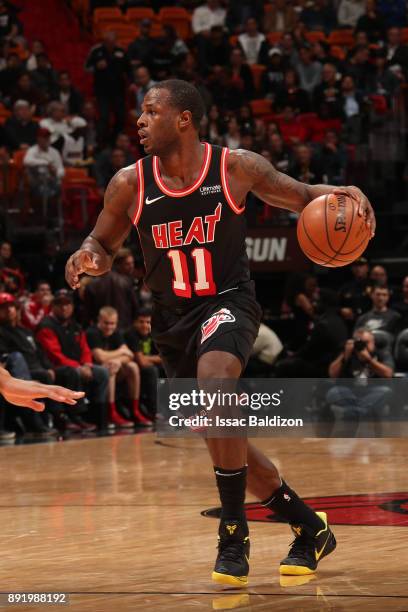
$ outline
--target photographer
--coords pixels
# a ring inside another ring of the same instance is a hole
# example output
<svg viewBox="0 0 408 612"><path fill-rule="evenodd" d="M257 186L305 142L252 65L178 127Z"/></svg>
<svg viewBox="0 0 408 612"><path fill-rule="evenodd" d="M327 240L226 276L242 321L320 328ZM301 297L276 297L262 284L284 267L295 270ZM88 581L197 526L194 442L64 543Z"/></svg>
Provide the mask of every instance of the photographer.
<svg viewBox="0 0 408 612"><path fill-rule="evenodd" d="M328 391L326 398L329 404L335 404L345 408L345 417L357 420L360 415L377 414L390 398L391 390L388 386L377 384L369 386L367 379L392 378L394 369L394 363L390 353L384 351L381 355L376 353L373 333L363 328L359 328L353 333L353 338L346 341L344 349L336 359L329 365L329 377L334 378L354 379L354 384L337 384Z"/></svg>

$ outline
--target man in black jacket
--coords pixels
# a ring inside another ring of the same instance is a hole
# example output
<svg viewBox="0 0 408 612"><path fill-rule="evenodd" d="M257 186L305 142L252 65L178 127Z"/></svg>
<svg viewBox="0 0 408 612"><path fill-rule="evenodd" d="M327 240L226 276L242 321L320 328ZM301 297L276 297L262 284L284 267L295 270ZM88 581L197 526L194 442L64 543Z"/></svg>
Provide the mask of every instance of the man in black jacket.
<svg viewBox="0 0 408 612"><path fill-rule="evenodd" d="M26 100L17 100L13 107L13 115L5 122L4 127L8 144L11 150L14 151L23 148L27 148L36 144L37 138L38 124L32 120L32 113L30 105Z"/></svg>

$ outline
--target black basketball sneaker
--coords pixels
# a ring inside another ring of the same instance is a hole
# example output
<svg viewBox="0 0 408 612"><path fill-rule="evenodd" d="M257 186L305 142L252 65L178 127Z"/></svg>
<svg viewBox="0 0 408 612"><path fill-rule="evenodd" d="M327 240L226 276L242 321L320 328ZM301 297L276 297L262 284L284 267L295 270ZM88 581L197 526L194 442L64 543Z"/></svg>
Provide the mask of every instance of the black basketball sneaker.
<svg viewBox="0 0 408 612"><path fill-rule="evenodd" d="M327 516L325 512L317 512L316 514L320 517L324 524L324 528L315 534L310 532L306 525L291 525L291 528L296 537L292 544L291 548L287 557L280 562L280 575L304 575L314 573L320 560L332 552L336 547L336 541L334 535L330 529L327 522Z"/></svg>
<svg viewBox="0 0 408 612"><path fill-rule="evenodd" d="M239 521L231 521L225 520L220 522L218 541L218 553L213 573L211 578L217 583L241 588L247 586L248 582L249 564L249 553L250 547L249 536L246 536Z"/></svg>

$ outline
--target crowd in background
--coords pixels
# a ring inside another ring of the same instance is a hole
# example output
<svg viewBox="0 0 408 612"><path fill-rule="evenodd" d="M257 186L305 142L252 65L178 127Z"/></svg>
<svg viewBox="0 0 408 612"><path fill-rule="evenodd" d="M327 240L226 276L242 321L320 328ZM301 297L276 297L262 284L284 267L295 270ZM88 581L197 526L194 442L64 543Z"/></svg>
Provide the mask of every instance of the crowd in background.
<svg viewBox="0 0 408 612"><path fill-rule="evenodd" d="M376 181L388 168L384 185L392 174L402 180L392 182L395 197L404 196L405 159L400 160L406 134L397 128L392 147L386 141L399 97L406 89L408 73L408 49L406 45L407 7L403 0L316 0L223 2L218 0L165 2L191 10L191 36L181 39L172 25L163 24L160 35L153 34L151 19L142 19L138 36L125 47L119 43L114 28L107 29L89 50L84 69L93 75L93 95L79 90L66 70L56 72L41 40L26 40L14 3L0 0L0 99L6 119L0 124L0 164L22 163L30 199L28 211L45 210L44 202L61 202L69 209L63 186L64 177L73 169L82 169L93 181L86 194L87 222L93 224L106 186L117 170L136 161L143 154L138 142L136 124L146 92L158 81L174 77L192 81L203 95L207 111L199 132L203 140L233 149L241 147L259 152L282 171L306 183L344 184L348 179L348 163L361 145L369 147ZM20 409L1 413L0 436L13 436L6 428L41 437L55 436L59 432L80 433L151 425L155 415L155 385L162 368L150 336L151 294L143 282L143 266L136 249L121 252L111 273L100 279L84 278L75 296L63 289L63 263L57 239L48 239L42 254L23 264L5 241L0 250L0 360L14 375L86 389L87 397L74 411L49 402L43 416ZM316 277L295 275L289 278L279 319L290 321L289 332L275 334L264 321L247 372L255 376L367 376L388 377L397 369L406 370L404 330L408 328L408 276L399 287L389 286L386 270L362 260L351 266L352 280L336 294L318 286ZM91 1L91 10L114 5L124 12L134 6L149 6L158 11L163 2ZM351 31L350 45L330 44L331 32Z"/></svg>

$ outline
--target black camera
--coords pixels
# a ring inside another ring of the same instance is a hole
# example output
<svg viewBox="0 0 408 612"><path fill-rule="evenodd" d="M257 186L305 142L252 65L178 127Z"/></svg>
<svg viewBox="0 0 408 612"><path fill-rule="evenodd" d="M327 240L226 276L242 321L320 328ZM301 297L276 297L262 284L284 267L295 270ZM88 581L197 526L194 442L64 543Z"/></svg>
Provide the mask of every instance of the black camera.
<svg viewBox="0 0 408 612"><path fill-rule="evenodd" d="M361 339L358 339L354 341L354 349L356 352L360 352L366 348L367 346L367 342Z"/></svg>

